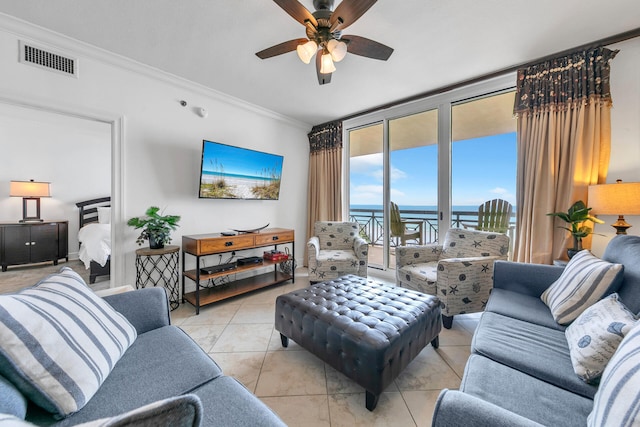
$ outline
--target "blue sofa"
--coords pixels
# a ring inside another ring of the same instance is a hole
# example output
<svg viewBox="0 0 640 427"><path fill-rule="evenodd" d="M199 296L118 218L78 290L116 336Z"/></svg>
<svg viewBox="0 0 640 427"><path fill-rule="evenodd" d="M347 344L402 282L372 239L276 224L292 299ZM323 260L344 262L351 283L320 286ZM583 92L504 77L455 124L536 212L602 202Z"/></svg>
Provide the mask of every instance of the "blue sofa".
<svg viewBox="0 0 640 427"><path fill-rule="evenodd" d="M589 384L578 377L574 371L565 334L566 326L556 323L550 310L540 298L542 294L563 272L563 267L498 261L495 263L493 291L473 337L471 350L459 391L443 390L436 404L432 426L554 426L586 426L588 417L594 407L594 398L599 385ZM621 301L633 313L640 312L640 236L621 235L612 239L602 256L603 260L624 265L622 283L617 292Z"/></svg>
<svg viewBox="0 0 640 427"><path fill-rule="evenodd" d="M125 412L166 399L175 403L176 396L188 396L188 399L180 399L184 410L186 400L190 413L198 412L189 423L171 421L167 412L160 412L155 421L145 420L139 423L127 422L118 425L178 425L277 426L285 425L268 407L236 380L223 374L220 367L182 330L170 324L169 310L166 293L163 288L147 288L113 295L103 298L117 311L123 314L137 331L137 338L116 364L93 397L80 410L61 420L57 420L49 413L30 402L4 378L0 377L0 413L9 413L36 425L70 426L98 419L116 417ZM24 411L25 402L27 407L25 418Z"/></svg>

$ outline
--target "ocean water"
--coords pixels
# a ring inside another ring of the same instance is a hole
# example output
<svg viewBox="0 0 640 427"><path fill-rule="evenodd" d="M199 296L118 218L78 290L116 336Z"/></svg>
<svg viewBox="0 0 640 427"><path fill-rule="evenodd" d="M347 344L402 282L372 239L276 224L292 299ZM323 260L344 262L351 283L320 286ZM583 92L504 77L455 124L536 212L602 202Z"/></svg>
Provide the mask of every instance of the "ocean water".
<svg viewBox="0 0 640 427"><path fill-rule="evenodd" d="M398 205L399 209L402 211L410 210L431 211L437 211L437 205ZM452 205L452 211L466 211L473 212L478 210L478 205ZM350 209L382 210L383 206L381 205L360 205L354 204L350 206Z"/></svg>
<svg viewBox="0 0 640 427"><path fill-rule="evenodd" d="M400 214L402 218L413 219L436 219L438 210L436 205L399 205ZM452 208L452 221L477 221L478 205L454 205ZM382 218L383 205L360 205L354 204L350 206L350 214L361 220L367 215L367 211L372 212L373 210L375 218ZM364 210L366 212L353 212L354 209ZM428 212L426 213L409 212L411 211ZM462 211L466 214L461 215ZM514 213L515 215L515 206Z"/></svg>
<svg viewBox="0 0 640 427"><path fill-rule="evenodd" d="M223 173L211 171L202 171L203 179L228 178L247 179L263 181L267 182L275 179L269 176L245 175L241 174Z"/></svg>

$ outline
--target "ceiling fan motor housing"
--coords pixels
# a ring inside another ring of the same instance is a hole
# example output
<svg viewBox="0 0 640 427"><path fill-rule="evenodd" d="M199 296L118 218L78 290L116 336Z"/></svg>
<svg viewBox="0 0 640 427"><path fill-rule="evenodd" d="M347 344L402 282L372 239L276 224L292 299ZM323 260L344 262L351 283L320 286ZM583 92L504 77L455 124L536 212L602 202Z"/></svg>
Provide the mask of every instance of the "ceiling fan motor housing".
<svg viewBox="0 0 640 427"><path fill-rule="evenodd" d="M334 0L313 0L313 5L316 10L316 11L323 10L333 10Z"/></svg>

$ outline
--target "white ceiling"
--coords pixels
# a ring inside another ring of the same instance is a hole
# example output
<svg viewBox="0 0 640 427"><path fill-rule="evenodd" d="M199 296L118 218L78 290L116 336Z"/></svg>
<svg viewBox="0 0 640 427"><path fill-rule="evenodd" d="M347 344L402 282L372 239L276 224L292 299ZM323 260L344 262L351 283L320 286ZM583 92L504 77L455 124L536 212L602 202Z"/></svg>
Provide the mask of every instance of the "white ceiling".
<svg viewBox="0 0 640 427"><path fill-rule="evenodd" d="M0 12L5 13L198 83L205 86L312 125L322 123L483 75L636 28L640 21L640 2L635 0L381 0L344 32L369 38L392 47L395 51L387 62L349 55L337 65L330 84L319 87L313 63L304 65L293 52L265 60L257 59L255 52L284 41L305 36L304 28L270 0L0 0ZM301 0L307 8L313 12L312 0Z"/></svg>

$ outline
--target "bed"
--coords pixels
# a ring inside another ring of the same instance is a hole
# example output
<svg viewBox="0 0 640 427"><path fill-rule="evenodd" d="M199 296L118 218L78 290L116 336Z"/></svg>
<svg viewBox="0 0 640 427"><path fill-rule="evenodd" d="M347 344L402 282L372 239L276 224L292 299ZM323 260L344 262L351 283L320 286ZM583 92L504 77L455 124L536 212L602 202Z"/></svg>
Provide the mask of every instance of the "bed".
<svg viewBox="0 0 640 427"><path fill-rule="evenodd" d="M79 210L79 224L78 239L80 243L79 258L91 272L89 278L91 284L95 283L97 276L110 276L111 232L110 217L111 219L110 206L111 201L109 197L103 197L75 203Z"/></svg>

